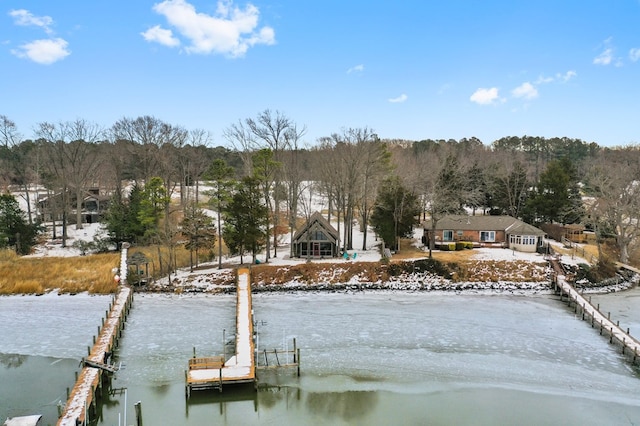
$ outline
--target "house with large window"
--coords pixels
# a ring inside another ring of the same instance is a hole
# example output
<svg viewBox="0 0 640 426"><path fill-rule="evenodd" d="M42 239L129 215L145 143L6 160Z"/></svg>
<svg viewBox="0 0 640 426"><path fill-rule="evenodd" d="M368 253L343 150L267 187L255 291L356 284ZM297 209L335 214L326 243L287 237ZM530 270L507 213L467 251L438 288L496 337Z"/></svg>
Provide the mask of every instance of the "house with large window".
<svg viewBox="0 0 640 426"><path fill-rule="evenodd" d="M339 236L337 231L321 213L315 212L301 229L296 232L292 241L294 257L307 258L324 258L337 257L339 254L338 246L339 242Z"/></svg>
<svg viewBox="0 0 640 426"><path fill-rule="evenodd" d="M436 222L435 230L432 229L432 224L430 220L426 221L422 224L424 234L423 243L427 244L431 236L431 232L435 232L436 247L441 244L462 241L471 242L477 247L503 247L525 252L535 252L542 244L545 232L538 228L510 216L482 216L450 215L442 218Z"/></svg>

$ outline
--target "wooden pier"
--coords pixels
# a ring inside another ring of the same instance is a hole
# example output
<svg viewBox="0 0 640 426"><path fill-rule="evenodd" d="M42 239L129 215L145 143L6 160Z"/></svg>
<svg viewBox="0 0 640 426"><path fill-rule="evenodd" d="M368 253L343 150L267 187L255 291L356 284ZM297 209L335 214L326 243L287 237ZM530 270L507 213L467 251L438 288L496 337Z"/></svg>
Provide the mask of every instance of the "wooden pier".
<svg viewBox="0 0 640 426"><path fill-rule="evenodd" d="M250 281L250 272L248 268L242 268L237 271L236 335L236 352L230 359L226 360L222 357L206 357L200 358L194 357L190 359L186 373L186 392L188 397L192 390L211 389L218 389L222 391L222 386L245 383L256 383L256 371L253 332L253 316Z"/></svg>
<svg viewBox="0 0 640 426"><path fill-rule="evenodd" d="M611 320L609 312L606 316L600 311L599 306L595 306L572 286L566 279L564 272L556 259L549 259L554 270L553 281L554 291L560 295L561 302L565 300L570 308L573 305L575 315L581 315L582 320L590 322L592 328L598 328L601 335L608 336L610 344L618 344L621 348L622 354L627 356L634 364L640 361L640 342L631 335L629 329L623 330L618 323Z"/></svg>
<svg viewBox="0 0 640 426"><path fill-rule="evenodd" d="M88 356L82 360L84 366L76 379L75 385L67 397L67 401L57 424L59 426L74 426L87 424L90 420L90 413L96 414L96 395L101 393L105 373L111 374L118 370L116 366L108 364L108 359L112 353L114 348L118 346L120 337L133 300L133 293L130 287L126 286L126 246L122 251L121 280L121 285L98 329L98 337L93 339L93 347L88 347Z"/></svg>

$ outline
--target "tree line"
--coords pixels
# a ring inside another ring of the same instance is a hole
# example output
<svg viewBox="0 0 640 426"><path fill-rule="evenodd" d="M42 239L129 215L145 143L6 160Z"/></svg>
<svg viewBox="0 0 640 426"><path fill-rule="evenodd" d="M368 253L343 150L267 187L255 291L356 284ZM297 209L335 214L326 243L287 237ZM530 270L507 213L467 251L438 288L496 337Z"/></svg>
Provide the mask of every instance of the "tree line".
<svg viewBox="0 0 640 426"><path fill-rule="evenodd" d="M415 224L429 217L434 225L444 215L472 210L474 214L507 214L535 225L546 223L584 223L601 237L613 240L620 260L626 263L635 249L638 235L640 149L634 145L610 148L577 139L516 136L501 138L488 145L476 138L413 141L380 139L371 128L346 128L307 144L305 138L306 128L279 111L264 110L255 117L243 119L227 127L222 134L230 147L212 146L212 136L204 130L188 130L150 116L121 119L106 129L85 120L38 124L35 130L36 140L23 140L13 122L6 116L0 116L0 184L7 192L10 187L26 200L25 223L36 225L35 210L27 194L38 184L52 194L60 194L60 201L51 208L59 209L62 225L72 222L81 228L80 205L88 188L98 187L112 196L107 221L112 240L172 246L185 242L194 252L221 247L221 237L235 254L266 252L265 262L278 254L280 237L288 232L291 236L303 221L308 219L323 199L322 208L337 226L343 250L353 250L353 229L371 226L388 247L396 247L398 238L410 235ZM200 184L206 181L208 205L204 204ZM202 214L203 206L216 212L214 219ZM166 259L166 271L173 268L171 256ZM66 240L66 226L62 226L62 242Z"/></svg>

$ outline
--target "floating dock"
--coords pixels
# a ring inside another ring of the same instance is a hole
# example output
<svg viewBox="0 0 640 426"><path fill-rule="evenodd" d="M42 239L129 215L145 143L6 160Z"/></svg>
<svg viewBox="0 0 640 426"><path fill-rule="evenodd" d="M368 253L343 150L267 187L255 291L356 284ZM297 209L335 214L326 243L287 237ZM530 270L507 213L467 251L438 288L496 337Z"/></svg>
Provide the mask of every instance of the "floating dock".
<svg viewBox="0 0 640 426"><path fill-rule="evenodd" d="M255 351L253 335L253 318L250 279L250 272L248 268L242 268L237 271L236 335L236 353L229 359L225 361L223 357L194 357L190 359L186 373L186 392L188 397L192 390L215 389L222 391L222 386L246 383L256 383Z"/></svg>

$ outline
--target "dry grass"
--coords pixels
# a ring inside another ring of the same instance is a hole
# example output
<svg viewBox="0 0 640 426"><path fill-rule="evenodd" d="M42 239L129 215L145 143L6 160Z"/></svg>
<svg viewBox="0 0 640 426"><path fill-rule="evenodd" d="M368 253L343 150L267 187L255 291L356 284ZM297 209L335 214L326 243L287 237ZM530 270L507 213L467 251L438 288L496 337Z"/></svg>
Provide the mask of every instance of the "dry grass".
<svg viewBox="0 0 640 426"><path fill-rule="evenodd" d="M400 239L400 249L397 253L393 255L391 260L392 262L408 260L419 258L424 258L428 256L428 250L426 251L413 245L413 240L407 239ZM474 254L473 250L447 251L433 250L432 253L434 259L447 263L450 262L462 262L470 259Z"/></svg>
<svg viewBox="0 0 640 426"><path fill-rule="evenodd" d="M114 293L117 289L117 285L113 277L112 269L119 267L120 253L100 254L87 256L26 258L17 256L12 250L1 250L0 255L0 295L15 294L40 294L57 289L63 293L77 293L85 291L96 294L107 294ZM161 247L160 253L155 245L151 247L136 247L129 249L129 255L139 250L150 260L148 272L156 278L164 274L160 269L160 256L165 266L170 256L166 247ZM175 250L174 258L177 268L189 267L190 262L190 253L184 247L178 246ZM208 260L209 253L200 253L201 261ZM223 244L223 253L227 249Z"/></svg>
<svg viewBox="0 0 640 426"><path fill-rule="evenodd" d="M21 258L11 252L5 251L0 254L0 294L39 294L56 289L66 293L74 293L86 291L98 294L106 294L114 292L117 286L113 278L112 268L117 267L119 263L119 254L103 254L90 256L61 258Z"/></svg>

